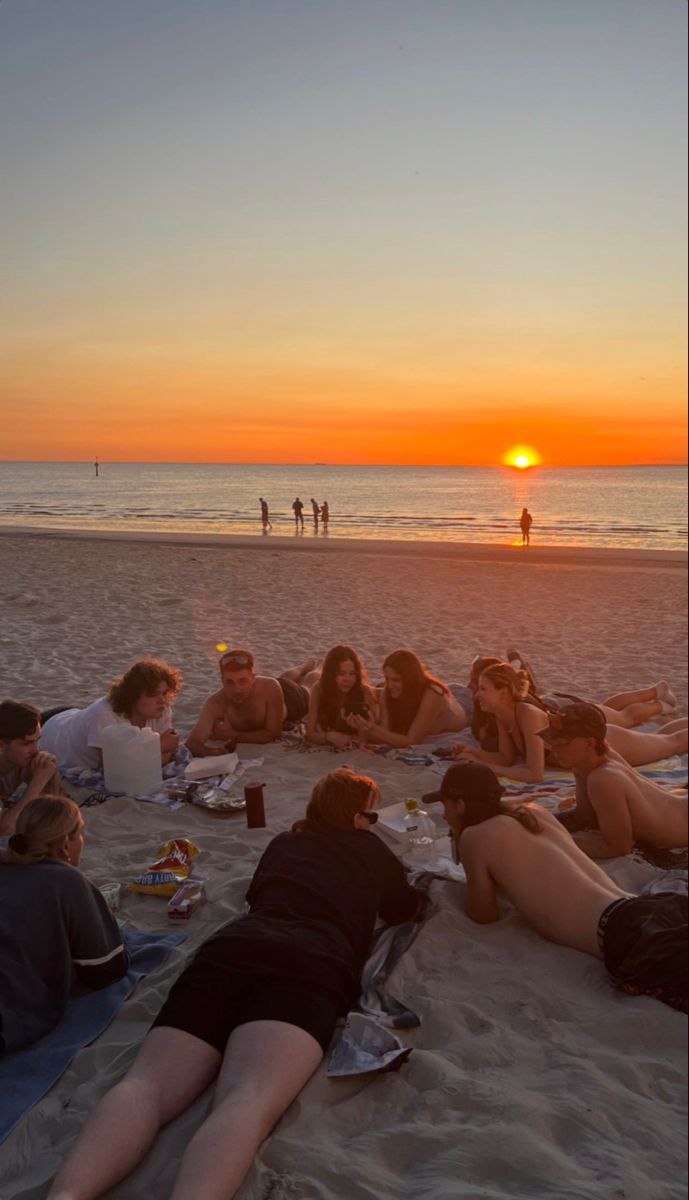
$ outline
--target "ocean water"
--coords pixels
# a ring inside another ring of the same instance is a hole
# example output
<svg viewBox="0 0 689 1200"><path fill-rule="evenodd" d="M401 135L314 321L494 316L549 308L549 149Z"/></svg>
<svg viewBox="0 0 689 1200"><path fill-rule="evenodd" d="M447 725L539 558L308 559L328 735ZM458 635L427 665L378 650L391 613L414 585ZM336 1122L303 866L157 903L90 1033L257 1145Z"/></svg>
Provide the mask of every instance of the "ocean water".
<svg viewBox="0 0 689 1200"><path fill-rule="evenodd" d="M331 514L330 537L473 542L509 544L519 539L518 518L524 505L534 517L533 544L658 549L687 549L687 472L679 467L581 468L536 468L520 472L510 468L490 468L103 463L97 478L92 463L58 462L0 462L0 525L68 529L154 531L236 534L260 534L259 495L267 499L274 527L271 539L296 536L290 504L298 494L305 504L306 536L314 537L309 500L328 500Z"/></svg>

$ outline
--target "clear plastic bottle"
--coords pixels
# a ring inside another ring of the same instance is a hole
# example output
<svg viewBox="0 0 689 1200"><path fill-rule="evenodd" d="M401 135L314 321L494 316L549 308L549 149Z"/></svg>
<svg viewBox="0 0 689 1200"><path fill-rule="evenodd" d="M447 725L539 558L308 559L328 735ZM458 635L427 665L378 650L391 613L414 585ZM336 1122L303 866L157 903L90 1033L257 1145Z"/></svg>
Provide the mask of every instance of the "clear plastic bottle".
<svg viewBox="0 0 689 1200"><path fill-rule="evenodd" d="M409 856L415 863L422 864L431 862L436 858L435 843L435 825L433 821L415 799L406 799L405 804L407 811L405 818L405 826Z"/></svg>

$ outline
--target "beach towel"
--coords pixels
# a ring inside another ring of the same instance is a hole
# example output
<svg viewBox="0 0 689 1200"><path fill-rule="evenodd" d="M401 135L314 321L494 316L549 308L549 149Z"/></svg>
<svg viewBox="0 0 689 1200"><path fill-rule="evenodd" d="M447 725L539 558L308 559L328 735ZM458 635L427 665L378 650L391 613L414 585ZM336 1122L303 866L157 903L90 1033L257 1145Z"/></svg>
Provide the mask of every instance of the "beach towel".
<svg viewBox="0 0 689 1200"><path fill-rule="evenodd" d="M166 933L151 933L127 927L122 930L124 943L130 957L130 969L122 979L101 990L89 992L72 998L60 1024L32 1046L0 1058L0 1143L6 1138L24 1114L46 1094L69 1066L79 1050L92 1043L109 1025L138 982L162 963L173 947L185 940L186 935L180 932Z"/></svg>
<svg viewBox="0 0 689 1200"><path fill-rule="evenodd" d="M105 785L103 772L99 769L70 768L61 773L62 782L71 799L83 809L101 804L113 796L123 794L109 791ZM165 785L172 785L185 777L185 769L193 757L185 746L179 746L176 752L174 760L163 768L163 785L155 793L136 795L135 799L164 807L170 811L176 811L184 807L185 801L172 794ZM243 775L250 769L262 766L264 759L260 758L240 760L232 774L211 776L203 780L205 788L218 788L229 793L234 789Z"/></svg>

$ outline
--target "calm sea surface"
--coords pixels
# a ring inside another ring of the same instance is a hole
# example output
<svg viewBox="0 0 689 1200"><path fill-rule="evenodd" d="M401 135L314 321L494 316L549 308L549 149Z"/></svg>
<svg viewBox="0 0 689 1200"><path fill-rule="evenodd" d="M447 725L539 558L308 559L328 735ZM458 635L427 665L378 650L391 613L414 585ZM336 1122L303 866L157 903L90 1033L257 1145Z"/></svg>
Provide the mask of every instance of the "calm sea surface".
<svg viewBox="0 0 689 1200"><path fill-rule="evenodd" d="M305 502L306 536L314 536L309 500L329 500L331 536L357 538L510 543L518 538L518 516L524 505L534 514L533 543L659 549L687 549L687 474L685 468L667 467L536 469L520 472L507 468L453 468L103 463L97 479L92 463L0 463L0 525L87 529L251 534L260 533L259 495L267 498L274 527L271 538L294 537L291 503L297 494Z"/></svg>

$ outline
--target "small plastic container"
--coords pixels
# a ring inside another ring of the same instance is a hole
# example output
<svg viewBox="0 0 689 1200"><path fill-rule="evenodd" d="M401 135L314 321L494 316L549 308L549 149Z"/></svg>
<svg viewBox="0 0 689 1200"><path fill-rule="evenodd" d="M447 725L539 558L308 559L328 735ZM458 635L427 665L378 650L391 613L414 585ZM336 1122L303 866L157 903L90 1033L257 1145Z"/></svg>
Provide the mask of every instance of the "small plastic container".
<svg viewBox="0 0 689 1200"><path fill-rule="evenodd" d="M120 906L121 892L121 885L118 881L101 886L99 889L105 900L111 912L115 912L119 910Z"/></svg>

